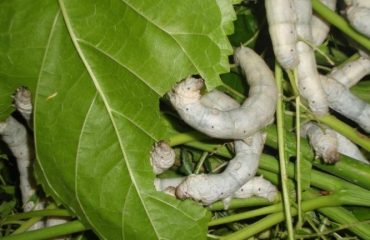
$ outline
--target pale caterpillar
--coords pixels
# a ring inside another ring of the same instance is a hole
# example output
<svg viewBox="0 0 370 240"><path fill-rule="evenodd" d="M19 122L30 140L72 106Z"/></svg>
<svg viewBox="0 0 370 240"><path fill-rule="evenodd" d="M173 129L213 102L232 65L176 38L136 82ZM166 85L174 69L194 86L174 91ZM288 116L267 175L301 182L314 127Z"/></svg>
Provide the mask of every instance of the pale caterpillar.
<svg viewBox="0 0 370 240"><path fill-rule="evenodd" d="M194 128L212 137L227 139L244 139L253 134L273 121L276 107L277 95L277 90L273 75L271 71L261 57L249 48L241 47L236 50L235 54L236 62L240 64L246 75L250 87L249 94L249 98L245 100L241 107L225 111L209 107L202 104L200 90L204 84L203 80L190 77L176 85L169 94L170 101L184 121Z"/></svg>
<svg viewBox="0 0 370 240"><path fill-rule="evenodd" d="M233 198L248 198L254 196L265 198L269 201L271 202L275 199L276 199L278 192L277 188L272 183L267 180L262 177L264 176L258 176L260 177L255 177L251 179L239 189L234 193Z"/></svg>
<svg viewBox="0 0 370 240"><path fill-rule="evenodd" d="M300 93L308 102L309 107L315 114L322 115L328 113L328 105L326 97L321 85L319 76L317 69L316 62L313 49L302 40L304 40L310 42L312 41L311 27L312 9L311 1L305 0L293 0L297 14L297 20L296 25L298 36L302 39L297 42L297 47L299 62L297 68L298 87Z"/></svg>
<svg viewBox="0 0 370 240"><path fill-rule="evenodd" d="M354 0L350 1L346 1L346 2L348 6L346 10L346 12L347 18L349 22L355 29L368 37L370 37L370 24L369 26L370 18L370 1L366 0Z"/></svg>
<svg viewBox="0 0 370 240"><path fill-rule="evenodd" d="M340 157L338 150L338 141L335 132L330 129L322 127L310 122L309 122L301 126L301 137L308 137L310 144L313 148L315 152L316 156L321 158L327 163L334 163L338 161Z"/></svg>
<svg viewBox="0 0 370 240"><path fill-rule="evenodd" d="M312 122L309 122L301 126L301 133L302 137L308 137L310 144L313 148L315 152L317 157L321 157L326 163L336 163L339 159L339 153L350 157L354 159L368 164L369 163L357 146L345 137L337 132L333 130L323 126L316 124Z"/></svg>
<svg viewBox="0 0 370 240"><path fill-rule="evenodd" d="M361 56L357 59L347 63L342 66L334 68L328 75L328 77L334 79L338 82L349 88L357 84L362 78L370 73L370 59L365 56Z"/></svg>
<svg viewBox="0 0 370 240"><path fill-rule="evenodd" d="M278 191L276 187L272 183L265 179L261 176L255 176L247 182L232 195L232 198L249 198L253 196L261 197L265 198L271 202L277 197ZM184 177L178 177L176 178L163 178L165 179L156 178L154 182L155 188L157 191L161 191L172 195L172 191L178 187L186 178Z"/></svg>
<svg viewBox="0 0 370 240"><path fill-rule="evenodd" d="M153 172L156 174L160 174L171 167L174 164L175 160L175 152L166 142L162 141L158 141L154 146L151 152L150 159L151 164L153 168Z"/></svg>
<svg viewBox="0 0 370 240"><path fill-rule="evenodd" d="M4 122L0 122L0 135L2 135L2 140L6 143L16 159L19 172L20 176L20 187L23 205L24 212L28 212L34 210L40 210L44 208L44 202L38 202L36 203L30 199L36 194L36 185L32 181L31 169L33 157L33 150L29 143L27 131L25 127L14 118L10 115ZM44 227L44 223L41 221L39 221L30 228L30 230L40 229Z"/></svg>
<svg viewBox="0 0 370 240"><path fill-rule="evenodd" d="M312 31L312 43L316 46L318 46L322 44L326 38L330 30L330 25L320 17L315 14L313 14L311 23ZM336 6L336 0L320 0L322 3L332 10L335 10Z"/></svg>
<svg viewBox="0 0 370 240"><path fill-rule="evenodd" d="M258 167L260 155L262 151L265 139L265 135L257 132L247 140L248 144L242 140L238 140L234 141L236 155L228 164L227 168L221 174L209 174L189 175L176 189L176 194L177 198L182 199L190 198L201 203L208 205L216 201L226 199L230 197L249 180L254 177Z"/></svg>
<svg viewBox="0 0 370 240"><path fill-rule="evenodd" d="M281 65L284 69L294 69L297 65L299 61L298 58L296 46L297 39L296 26L296 16L293 1L291 0L265 0L265 4L267 19L269 26L269 31L275 55L277 60Z"/></svg>
<svg viewBox="0 0 370 240"><path fill-rule="evenodd" d="M23 117L27 122L29 125L31 122L32 108L33 110L31 99L31 93L29 89L25 87L18 87L14 95L12 96L13 98L13 103L17 110Z"/></svg>
<svg viewBox="0 0 370 240"><path fill-rule="evenodd" d="M357 124L367 132L370 132L370 105L365 102L361 100L350 92L348 88L334 80L326 76L321 76L322 84L327 96L329 102L329 106L334 110L357 123Z"/></svg>

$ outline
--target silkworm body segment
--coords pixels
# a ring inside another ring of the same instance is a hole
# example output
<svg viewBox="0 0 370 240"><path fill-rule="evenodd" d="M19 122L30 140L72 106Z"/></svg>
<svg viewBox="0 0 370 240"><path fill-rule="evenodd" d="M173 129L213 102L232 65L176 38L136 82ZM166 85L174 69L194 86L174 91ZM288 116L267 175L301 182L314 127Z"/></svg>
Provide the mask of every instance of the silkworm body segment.
<svg viewBox="0 0 370 240"><path fill-rule="evenodd" d="M293 1L291 0L265 0L265 4L267 19L269 26L269 31L275 55L278 61L284 68L289 69L293 69L297 66L298 62L298 58L296 46L297 38L296 25L296 18Z"/></svg>
<svg viewBox="0 0 370 240"><path fill-rule="evenodd" d="M194 128L212 137L227 139L244 139L252 135L273 121L276 107L277 93L276 85L271 71L260 57L252 50L244 47L243 47L236 50L235 54L236 62L239 63L246 74L248 82L250 86L249 98L243 103L241 107L223 111L216 108L205 106L200 100L200 90L203 86L203 80L197 79L190 77L176 85L169 94L170 101L184 121Z"/></svg>
<svg viewBox="0 0 370 240"><path fill-rule="evenodd" d="M180 199L190 198L207 205L219 200L229 198L237 190L245 184L249 180L254 177L258 167L259 159L264 143L265 137L262 133L257 133L248 140L249 145L242 140L235 141L235 149L236 155L229 163L226 169L220 174L210 174L190 175L176 188L176 196Z"/></svg>

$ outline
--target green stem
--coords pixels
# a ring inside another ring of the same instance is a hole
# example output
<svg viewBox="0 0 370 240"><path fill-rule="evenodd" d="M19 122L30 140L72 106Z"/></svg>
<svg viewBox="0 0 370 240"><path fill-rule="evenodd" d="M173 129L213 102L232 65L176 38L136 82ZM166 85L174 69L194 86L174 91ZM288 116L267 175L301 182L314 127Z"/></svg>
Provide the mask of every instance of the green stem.
<svg viewBox="0 0 370 240"><path fill-rule="evenodd" d="M345 136L353 142L359 145L365 149L365 150L370 151L370 138L360 133L355 129L331 115L325 115L320 117L314 116L312 116L312 120L316 120L320 122L325 124L331 128Z"/></svg>
<svg viewBox="0 0 370 240"><path fill-rule="evenodd" d="M312 198L312 199L302 202L302 211L306 212L309 211L326 207L330 207L344 205L357 205L370 206L366 199L370 199L368 194L357 193L357 191L347 190L343 191L339 191L331 195L327 196L321 196L317 197L317 193L310 191L305 191L305 197L308 198ZM277 213L274 213L247 227L231 234L221 239L227 240L231 240L246 239L281 222L285 219L285 215L281 212ZM296 208L291 208L291 216L296 216L298 212Z"/></svg>
<svg viewBox="0 0 370 240"><path fill-rule="evenodd" d="M288 190L288 176L286 170L285 148L284 143L284 109L282 97L283 97L282 80L282 71L279 65L275 63L275 78L277 86L278 93L278 97L276 115L277 126L278 142L279 161L280 165L280 169L282 188L283 201L284 205L284 210L286 218L286 222L288 233L288 238L292 240L294 239L294 235L292 218L290 205L291 207Z"/></svg>
<svg viewBox="0 0 370 240"><path fill-rule="evenodd" d="M203 152L203 153L199 161L198 162L194 172L194 174L198 174L204 162L208 155L208 152Z"/></svg>
<svg viewBox="0 0 370 240"><path fill-rule="evenodd" d="M363 35L358 32L351 27L348 22L336 13L330 9L318 0L312 0L312 6L314 11L321 17L328 22L336 27L351 38L360 44L368 50L370 50L370 39Z"/></svg>
<svg viewBox="0 0 370 240"><path fill-rule="evenodd" d="M359 223L359 220L348 210L342 207L328 207L324 208L321 208L317 210L334 221L345 225L350 225L349 230L351 231L363 239L370 239L370 224L365 224Z"/></svg>
<svg viewBox="0 0 370 240"><path fill-rule="evenodd" d="M41 229L27 232L19 234L2 237L2 240L33 240L48 239L52 239L59 236L67 235L79 232L89 230L79 221L73 221L67 223L54 226Z"/></svg>
<svg viewBox="0 0 370 240"><path fill-rule="evenodd" d="M17 214L11 215L5 218L1 221L1 224L7 224L8 221L18 221L16 220L31 218L36 217L55 216L69 217L71 216L70 212L64 209L52 209L48 210L40 210L23 213L19 213Z"/></svg>
<svg viewBox="0 0 370 240"><path fill-rule="evenodd" d="M17 228L12 234L13 235L21 234L21 233L25 232L30 228L36 223L42 220L42 217L34 217L32 218L27 221L26 221L20 225L21 226Z"/></svg>
<svg viewBox="0 0 370 240"><path fill-rule="evenodd" d="M278 203L280 204L276 204L269 206L249 211L220 218L213 220L209 222L208 226L213 226L220 225L228 223L246 219L264 215L274 213L281 211L283 207L282 203Z"/></svg>
<svg viewBox="0 0 370 240"><path fill-rule="evenodd" d="M240 199L234 199L231 201L229 206L228 209L235 209L249 207L253 207L270 205L279 201L281 200L279 199L277 199L273 202L269 202L267 199L259 197L250 197L252 198ZM211 204L213 205L208 206L208 209L212 211L217 211L224 210L225 207L223 202L222 201L218 201L218 202Z"/></svg>
<svg viewBox="0 0 370 240"><path fill-rule="evenodd" d="M227 240L239 240L246 239L281 222L285 220L285 214L281 212L275 213L268 216L245 228L226 236L220 239ZM330 196L325 196L302 202L302 209L304 212L313 210L322 207L337 206L341 204L337 199ZM297 211L294 207L291 210L291 217L297 215Z"/></svg>

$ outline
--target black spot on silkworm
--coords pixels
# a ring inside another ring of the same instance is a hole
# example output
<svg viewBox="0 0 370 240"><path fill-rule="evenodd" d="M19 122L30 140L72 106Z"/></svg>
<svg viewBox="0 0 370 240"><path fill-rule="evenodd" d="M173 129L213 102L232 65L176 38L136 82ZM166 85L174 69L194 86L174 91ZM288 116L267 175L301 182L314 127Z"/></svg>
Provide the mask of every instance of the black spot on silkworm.
<svg viewBox="0 0 370 240"><path fill-rule="evenodd" d="M250 172L248 175L249 176L251 176Z"/></svg>
<svg viewBox="0 0 370 240"><path fill-rule="evenodd" d="M190 90L190 87L187 87L187 90Z"/></svg>
<svg viewBox="0 0 370 240"><path fill-rule="evenodd" d="M294 52L294 49L290 49L290 52Z"/></svg>
<svg viewBox="0 0 370 240"><path fill-rule="evenodd" d="M306 90L306 87L303 87L303 90Z"/></svg>
<svg viewBox="0 0 370 240"><path fill-rule="evenodd" d="M212 124L211 128L213 129L214 127Z"/></svg>
<svg viewBox="0 0 370 240"><path fill-rule="evenodd" d="M261 191L261 188L258 188L258 191Z"/></svg>
<svg viewBox="0 0 370 240"><path fill-rule="evenodd" d="M290 34L293 34L293 30L292 31L291 29Z"/></svg>
<svg viewBox="0 0 370 240"><path fill-rule="evenodd" d="M315 102L316 104L315 100L312 100L313 105Z"/></svg>
<svg viewBox="0 0 370 240"><path fill-rule="evenodd" d="M186 111L189 111L189 108L186 108Z"/></svg>
<svg viewBox="0 0 370 240"><path fill-rule="evenodd" d="M221 196L222 195L225 193L221 192Z"/></svg>
<svg viewBox="0 0 370 240"><path fill-rule="evenodd" d="M243 132L245 135L246 131L246 130L244 130Z"/></svg>
<svg viewBox="0 0 370 240"><path fill-rule="evenodd" d="M239 190L242 192L245 190L242 188Z"/></svg>

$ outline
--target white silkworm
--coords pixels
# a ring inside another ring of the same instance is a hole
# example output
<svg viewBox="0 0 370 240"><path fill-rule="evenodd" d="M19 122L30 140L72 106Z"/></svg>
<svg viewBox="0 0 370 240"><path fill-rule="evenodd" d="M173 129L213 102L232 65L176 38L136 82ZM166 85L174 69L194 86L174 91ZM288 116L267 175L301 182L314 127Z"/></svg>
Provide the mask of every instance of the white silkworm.
<svg viewBox="0 0 370 240"><path fill-rule="evenodd" d="M324 162L329 163L336 163L339 159L339 153L350 157L354 159L368 164L369 163L357 146L345 137L337 132L324 126L320 126L312 122L309 122L301 126L301 133L302 137L308 137L310 144L313 148L315 152L317 157L323 158Z"/></svg>
<svg viewBox="0 0 370 240"><path fill-rule="evenodd" d="M246 74L250 88L249 93L249 98L245 101L241 107L225 111L222 111L216 108L211 108L202 104L201 100L200 90L203 86L203 80L190 77L176 85L169 94L171 102L183 120L194 128L212 137L227 139L244 139L252 135L273 121L276 107L277 95L277 88L271 71L260 56L258 56L253 50L243 47L236 50L235 54L236 62L240 63L242 68Z"/></svg>
<svg viewBox="0 0 370 240"><path fill-rule="evenodd" d="M338 150L338 142L337 137L334 131L325 127L321 127L311 122L309 122L301 126L301 136L304 137L308 136L310 144L313 148L315 152L316 156L321 158L327 163L334 163L338 161L340 157Z"/></svg>
<svg viewBox="0 0 370 240"><path fill-rule="evenodd" d="M253 196L261 197L266 199L271 202L276 199L278 192L277 188L272 183L267 180L262 177L264 176L258 176L260 177L255 177L251 179L235 192L233 196L235 198L249 198Z"/></svg>
<svg viewBox="0 0 370 240"><path fill-rule="evenodd" d="M320 17L315 14L313 14L311 22L312 36L312 43L317 46L321 45L325 40L330 30L330 25L324 20ZM332 10L335 10L336 6L336 0L321 0L322 3Z"/></svg>
<svg viewBox="0 0 370 240"><path fill-rule="evenodd" d="M162 141L158 141L154 146L151 152L150 158L151 164L153 168L153 172L156 174L160 174L171 167L174 164L175 160L175 152L166 142Z"/></svg>
<svg viewBox="0 0 370 240"><path fill-rule="evenodd" d="M307 0L293 0L293 1L295 8L297 20L296 23L296 28L298 36L303 39L307 41L311 41L312 39L312 33L311 28L312 28L311 24L312 16L312 6L311 1Z"/></svg>
<svg viewBox="0 0 370 240"><path fill-rule="evenodd" d="M370 1L366 0L355 0L351 1L347 1L347 5L349 5L346 10L346 12L347 18L349 22L355 29L368 37L370 37L370 23L369 25L370 19Z"/></svg>
<svg viewBox="0 0 370 240"><path fill-rule="evenodd" d="M24 212L28 212L34 210L40 210L44 208L43 202L34 203L31 199L36 193L36 186L32 180L31 169L31 162L33 159L33 149L30 147L26 128L14 118L10 115L4 122L0 122L0 135L2 135L2 140L6 143L16 159L19 172L20 176L20 188L22 197L23 207ZM31 230L42 228L45 225L40 221L33 225L30 229Z"/></svg>
<svg viewBox="0 0 370 240"><path fill-rule="evenodd" d="M366 158L362 153L358 147L348 139L342 135L337 132L335 132L337 136L338 146L338 152L342 154L350 157L356 160L360 161L364 163L369 164L369 162Z"/></svg>
<svg viewBox="0 0 370 240"><path fill-rule="evenodd" d="M334 110L357 123L357 124L367 132L370 132L370 105L355 96L343 85L330 78L325 76L321 76L322 84L327 96L329 102L329 106Z"/></svg>
<svg viewBox="0 0 370 240"><path fill-rule="evenodd" d="M217 109L223 111L225 111L239 108L241 106L240 105L236 100L222 92L217 90L212 90L212 91L202 96L200 100L201 104L208 107Z"/></svg>
<svg viewBox="0 0 370 240"><path fill-rule="evenodd" d="M19 111L24 118L27 122L28 123L30 123L31 120L32 108L33 110L31 98L31 93L29 89L25 87L19 87L13 96L13 103L18 111Z"/></svg>
<svg viewBox="0 0 370 240"><path fill-rule="evenodd" d="M309 107L312 111L314 113L318 115L325 115L328 111L328 101L322 86L319 75L317 69L315 57L312 49L305 43L301 41L297 43L297 47L299 54L299 62L297 71L298 79L298 85L299 91L303 98L305 98L308 102Z"/></svg>
<svg viewBox="0 0 370 240"><path fill-rule="evenodd" d="M176 188L176 196L180 199L190 198L201 203L208 205L216 201L226 199L233 195L233 193L241 187L254 176L257 170L260 156L263 148L265 137L262 133L256 133L247 141L250 145L241 140L237 140L234 142L236 155L229 163L226 169L221 174L208 174L190 175Z"/></svg>
<svg viewBox="0 0 370 240"><path fill-rule="evenodd" d="M327 76L331 78L342 84L346 87L349 88L357 84L362 78L370 73L370 59L367 57L362 56L357 59L347 63L342 66L334 68Z"/></svg>
<svg viewBox="0 0 370 240"><path fill-rule="evenodd" d="M263 197L269 200L269 201L273 201L276 197L278 192L277 188L270 182L261 176L257 177L257 176L252 178L239 189L233 193L232 198L249 198L253 196ZM156 178L154 184L157 191L162 191L164 192L168 190L172 190L177 188L186 178L184 177L178 177L176 178L166 178L162 179Z"/></svg>
<svg viewBox="0 0 370 240"><path fill-rule="evenodd" d="M297 47L299 62L297 67L298 85L300 93L308 102L309 107L315 114L320 115L326 114L328 111L328 104L325 93L322 88L318 72L315 58L314 53L311 47L306 44L305 42L301 40L297 42ZM312 8L311 1L307 0L294 0L295 8L297 12L297 22L296 24L297 28L297 32L300 38L311 43L312 39L311 26Z"/></svg>
<svg viewBox="0 0 370 240"><path fill-rule="evenodd" d="M296 46L297 38L296 25L296 16L294 6L292 0L265 0L265 4L267 19L269 26L269 31L275 55L278 62L286 69L294 69L297 65L299 61L298 58Z"/></svg>

